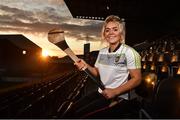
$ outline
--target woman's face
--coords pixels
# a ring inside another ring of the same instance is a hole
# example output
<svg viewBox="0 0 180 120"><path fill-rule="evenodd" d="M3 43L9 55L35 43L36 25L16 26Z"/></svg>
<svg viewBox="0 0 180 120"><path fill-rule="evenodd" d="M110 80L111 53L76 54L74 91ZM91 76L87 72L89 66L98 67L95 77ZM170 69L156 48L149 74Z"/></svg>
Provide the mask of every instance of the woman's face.
<svg viewBox="0 0 180 120"><path fill-rule="evenodd" d="M104 37L106 41L110 44L116 44L122 41L120 40L122 39L121 36L122 29L121 25L117 22L111 22L107 23L107 24L104 31Z"/></svg>

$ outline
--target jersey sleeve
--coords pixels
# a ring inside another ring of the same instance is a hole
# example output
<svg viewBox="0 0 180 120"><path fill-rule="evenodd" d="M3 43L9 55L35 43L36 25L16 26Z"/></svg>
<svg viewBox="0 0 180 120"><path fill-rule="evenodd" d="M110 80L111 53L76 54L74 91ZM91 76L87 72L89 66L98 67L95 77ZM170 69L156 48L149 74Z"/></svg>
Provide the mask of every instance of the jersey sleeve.
<svg viewBox="0 0 180 120"><path fill-rule="evenodd" d="M98 68L99 63L98 63L100 56L100 51L98 55L94 66L97 68Z"/></svg>
<svg viewBox="0 0 180 120"><path fill-rule="evenodd" d="M141 57L138 52L133 49L134 48L129 48L126 52L125 54L126 56L127 68L130 69L140 69L141 67Z"/></svg>

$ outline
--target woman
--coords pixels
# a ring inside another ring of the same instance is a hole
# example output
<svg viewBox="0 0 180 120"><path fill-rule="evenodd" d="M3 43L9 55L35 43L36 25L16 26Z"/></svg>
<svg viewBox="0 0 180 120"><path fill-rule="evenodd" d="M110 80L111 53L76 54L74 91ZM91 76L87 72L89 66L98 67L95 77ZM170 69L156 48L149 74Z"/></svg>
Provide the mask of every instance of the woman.
<svg viewBox="0 0 180 120"><path fill-rule="evenodd" d="M107 17L104 23L102 30L102 38L108 42L109 44L110 45L100 50L95 65L95 67L88 65L85 61L81 59L77 62L75 64L79 70L83 70L87 68L94 76L100 76L101 81L102 81L105 86L105 90L99 90L88 95L79 100L72 108L71 112L74 116L79 117L96 116L94 117L107 118L105 117L109 115L103 113L112 113L113 109L117 107L117 106L113 107L109 109L104 109L110 104L112 99L118 96L118 97L123 98L123 100L120 104L123 112L126 108L126 104L128 101L128 92L140 84L141 80L141 64L140 55L132 48L124 44L125 34L125 28L124 21L122 20L117 16L112 15ZM129 75L130 75L130 79L128 80ZM119 109L118 112L119 114Z"/></svg>

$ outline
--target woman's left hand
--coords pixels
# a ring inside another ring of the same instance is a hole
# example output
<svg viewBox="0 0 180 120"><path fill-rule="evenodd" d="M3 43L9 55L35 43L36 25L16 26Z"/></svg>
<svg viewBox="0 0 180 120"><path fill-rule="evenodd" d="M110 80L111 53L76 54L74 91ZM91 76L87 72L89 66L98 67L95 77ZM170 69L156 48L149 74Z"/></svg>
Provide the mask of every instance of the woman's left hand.
<svg viewBox="0 0 180 120"><path fill-rule="evenodd" d="M103 90L101 94L106 98L108 99L112 99L112 98L116 97L117 93L116 89L110 88L105 88L107 89Z"/></svg>

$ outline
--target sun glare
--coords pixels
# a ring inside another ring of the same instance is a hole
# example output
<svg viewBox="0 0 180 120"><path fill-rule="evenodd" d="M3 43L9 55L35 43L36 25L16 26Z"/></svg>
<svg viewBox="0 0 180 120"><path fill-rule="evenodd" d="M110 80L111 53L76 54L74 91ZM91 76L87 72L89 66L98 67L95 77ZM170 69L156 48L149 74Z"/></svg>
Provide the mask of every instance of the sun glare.
<svg viewBox="0 0 180 120"><path fill-rule="evenodd" d="M42 56L45 57L49 56L49 52L46 50L42 50Z"/></svg>

